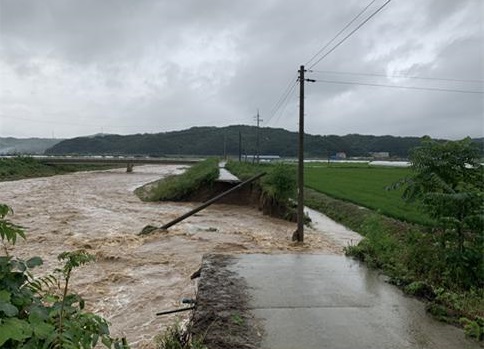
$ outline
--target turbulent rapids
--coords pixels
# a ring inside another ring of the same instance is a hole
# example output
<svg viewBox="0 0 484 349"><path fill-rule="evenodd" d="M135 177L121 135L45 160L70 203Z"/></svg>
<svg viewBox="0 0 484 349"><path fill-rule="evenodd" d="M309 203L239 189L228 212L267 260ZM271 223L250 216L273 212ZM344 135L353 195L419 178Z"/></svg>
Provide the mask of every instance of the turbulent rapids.
<svg viewBox="0 0 484 349"><path fill-rule="evenodd" d="M193 298L196 291L195 281L190 280L190 275L198 269L202 256L208 252L229 253L276 253L293 251L315 253L341 253L343 243L312 229L307 230L305 246L297 246L290 241L295 224L265 216L253 208L230 205L214 205L165 232L143 237L135 235L147 224L159 226L194 207L191 203L174 203L170 202L150 203L142 202L132 193L137 187L165 176L182 172L184 167L175 165L149 166L136 167L135 173L127 174L124 169L81 173L0 183L0 202L8 204L16 212L10 219L25 228L28 240L18 242L11 253L23 257L38 255L44 259L45 264L39 272L53 270L57 265L57 255L64 251L84 248L96 256L97 262L77 270L73 278L73 289L85 297L89 310L100 313L112 322L112 336L126 336L134 348L151 348L151 339L173 322L176 315L159 318L154 315L158 311L179 306L181 298Z"/></svg>

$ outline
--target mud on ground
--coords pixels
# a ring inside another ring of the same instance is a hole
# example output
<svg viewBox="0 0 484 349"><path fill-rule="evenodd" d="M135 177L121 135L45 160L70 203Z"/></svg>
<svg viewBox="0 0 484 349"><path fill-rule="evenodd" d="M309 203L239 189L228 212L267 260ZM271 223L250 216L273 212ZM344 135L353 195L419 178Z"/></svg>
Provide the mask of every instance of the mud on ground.
<svg viewBox="0 0 484 349"><path fill-rule="evenodd" d="M263 327L248 310L249 297L245 280L225 268L233 262L231 256L210 254L204 257L197 297L197 305L189 326L191 336L198 339L210 349L223 349L228 348L237 349L256 348L261 343Z"/></svg>

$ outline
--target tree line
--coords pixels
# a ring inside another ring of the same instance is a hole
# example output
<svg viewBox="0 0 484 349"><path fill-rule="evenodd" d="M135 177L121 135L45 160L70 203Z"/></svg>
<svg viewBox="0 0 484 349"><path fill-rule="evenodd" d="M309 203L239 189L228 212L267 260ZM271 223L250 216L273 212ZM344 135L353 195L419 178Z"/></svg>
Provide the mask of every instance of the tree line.
<svg viewBox="0 0 484 349"><path fill-rule="evenodd" d="M58 155L62 154L97 155L139 155L162 156L185 155L217 156L224 155L237 156L240 150L243 155L253 155L257 153L256 144L257 130L255 126L236 125L225 127L195 127L185 130L152 134L118 135L100 135L92 137L81 137L65 140L48 149L45 154ZM388 152L391 157L405 158L409 155L409 150L421 144L421 138L415 137L380 136L351 134L344 136L328 135L324 136L307 134L305 140L305 152L307 157L324 158L331 156L339 152L343 152L349 157L367 157L373 152ZM297 133L278 128L263 127L259 129L260 154L294 158L297 154ZM483 139L475 140L480 143L482 149Z"/></svg>

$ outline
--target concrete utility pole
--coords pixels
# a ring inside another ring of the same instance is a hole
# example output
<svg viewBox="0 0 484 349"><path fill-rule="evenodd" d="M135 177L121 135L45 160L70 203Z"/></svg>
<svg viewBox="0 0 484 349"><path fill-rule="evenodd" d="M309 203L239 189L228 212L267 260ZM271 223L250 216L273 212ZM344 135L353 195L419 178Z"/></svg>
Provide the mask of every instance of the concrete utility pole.
<svg viewBox="0 0 484 349"><path fill-rule="evenodd" d="M296 238L298 242L304 242L304 89L305 71L304 66L300 66L299 75L300 90L299 111L299 131L298 154L298 177L297 181L298 185L298 197L297 220L297 227Z"/></svg>
<svg viewBox="0 0 484 349"><path fill-rule="evenodd" d="M303 243L304 240L304 81L313 82L316 80L309 79L305 79L305 74L306 70L302 64L299 71L300 94L299 107L299 131L298 154L298 197L297 220L297 230L293 239Z"/></svg>
<svg viewBox="0 0 484 349"><path fill-rule="evenodd" d="M259 163L260 153L260 143L259 130L260 122L263 121L260 117L259 112L259 108L257 111L256 120L257 124L256 135L256 162Z"/></svg>

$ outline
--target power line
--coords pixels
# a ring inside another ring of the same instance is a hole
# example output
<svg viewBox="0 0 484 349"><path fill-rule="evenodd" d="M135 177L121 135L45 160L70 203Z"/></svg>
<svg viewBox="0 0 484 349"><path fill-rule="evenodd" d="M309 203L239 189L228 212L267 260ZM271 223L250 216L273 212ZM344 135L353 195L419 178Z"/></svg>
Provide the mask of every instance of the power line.
<svg viewBox="0 0 484 349"><path fill-rule="evenodd" d="M341 40L326 53L308 68L310 69L312 68L316 65L322 60L330 54L345 41L350 37L364 25L379 12L393 0L388 0L376 10L361 23L354 29Z"/></svg>
<svg viewBox="0 0 484 349"><path fill-rule="evenodd" d="M336 71L314 70L309 71L313 73L336 74L347 75L362 76L379 77L394 78L417 79L421 80L444 81L454 82L475 83L484 83L484 80L472 79L469 80L465 79L443 78L432 77L410 76L401 74L393 75L384 74L370 73L361 73L341 71Z"/></svg>
<svg viewBox="0 0 484 349"><path fill-rule="evenodd" d="M328 83L333 84L355 85L370 86L380 87L397 88L401 89L424 90L429 91L452 92L460 93L475 94L484 94L484 92L482 91L463 90L455 89L433 88L420 87L408 86L393 85L379 84L366 83L352 82L343 81L325 80L316 80L316 82Z"/></svg>
<svg viewBox="0 0 484 349"><path fill-rule="evenodd" d="M333 42L339 36L365 12L376 0L372 0L349 22L329 41L315 54L312 57L309 61L304 64L304 65L308 65L309 64Z"/></svg>
<svg viewBox="0 0 484 349"><path fill-rule="evenodd" d="M277 113L280 109L283 104L287 99L297 84L297 78L292 77L287 86L283 91L282 95L280 97L274 105L274 106L271 110L269 117L265 120L267 124Z"/></svg>
<svg viewBox="0 0 484 349"><path fill-rule="evenodd" d="M284 113L288 105L291 100L291 98L295 96L296 95L294 92L297 85L297 83L294 83L292 87L284 103L280 109L280 111L277 116L273 124L276 125L280 118Z"/></svg>

